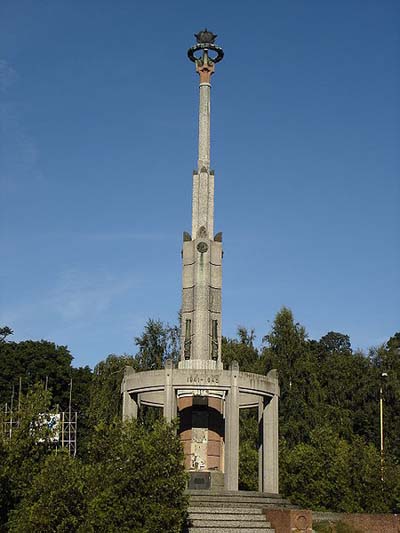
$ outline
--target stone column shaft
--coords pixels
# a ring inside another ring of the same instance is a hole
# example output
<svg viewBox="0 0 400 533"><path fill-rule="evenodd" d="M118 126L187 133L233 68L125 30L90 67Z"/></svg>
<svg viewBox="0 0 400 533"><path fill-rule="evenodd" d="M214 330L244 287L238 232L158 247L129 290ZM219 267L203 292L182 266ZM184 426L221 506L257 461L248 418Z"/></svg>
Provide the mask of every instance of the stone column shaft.
<svg viewBox="0 0 400 533"><path fill-rule="evenodd" d="M237 363L233 362L231 366L231 387L226 399L225 439L225 489L234 491L238 490L239 466L239 394L238 385L239 367Z"/></svg>
<svg viewBox="0 0 400 533"><path fill-rule="evenodd" d="M264 461L264 448L263 444L264 438L263 424L264 410L264 398L259 396L258 405L258 428L259 430L258 441L258 488L259 492L263 492L263 483Z"/></svg>
<svg viewBox="0 0 400 533"><path fill-rule="evenodd" d="M274 395L271 399L265 401L263 416L263 492L279 494L279 469L278 465L279 455L278 424L278 396Z"/></svg>
<svg viewBox="0 0 400 533"><path fill-rule="evenodd" d="M202 82L204 83L200 83L200 93L199 116L199 141L198 164L199 171L203 166L208 170L210 166L210 91L211 87L210 83Z"/></svg>
<svg viewBox="0 0 400 533"><path fill-rule="evenodd" d="M123 391L123 395L122 416L124 421L133 418L137 418L138 414L138 410L137 399L127 391Z"/></svg>
<svg viewBox="0 0 400 533"><path fill-rule="evenodd" d="M173 386L173 364L171 360L167 360L165 367L165 378L164 401L164 410L163 414L167 421L167 422L171 422L177 415L177 405L175 393Z"/></svg>

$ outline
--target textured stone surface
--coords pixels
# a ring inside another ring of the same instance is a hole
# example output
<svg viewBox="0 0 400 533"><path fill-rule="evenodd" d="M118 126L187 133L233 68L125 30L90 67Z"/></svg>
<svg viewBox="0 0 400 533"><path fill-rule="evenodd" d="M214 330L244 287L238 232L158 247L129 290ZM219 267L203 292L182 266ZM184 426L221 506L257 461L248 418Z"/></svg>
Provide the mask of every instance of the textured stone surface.
<svg viewBox="0 0 400 533"><path fill-rule="evenodd" d="M271 509L281 508L284 509L297 509L290 502L282 497L278 494L267 494L262 492L244 491L210 490L212 491L187 491L190 498L190 507L224 508L228 508L230 513L232 508L244 509L246 513L249 509L257 509L261 510L270 508Z"/></svg>
<svg viewBox="0 0 400 533"><path fill-rule="evenodd" d="M341 521L355 528L362 533L399 533L400 529L400 515L384 514L365 514L331 513L313 512L313 523L324 521L336 522Z"/></svg>
<svg viewBox="0 0 400 533"><path fill-rule="evenodd" d="M209 168L210 164L210 107L211 85L208 83L201 83L200 86L199 111L199 142L198 165L199 171L202 167Z"/></svg>
<svg viewBox="0 0 400 533"><path fill-rule="evenodd" d="M214 506L204 501L202 505L195 504L195 498L191 497L188 514L189 533L212 531L216 533L236 532L249 533L256 531L259 533L271 533L274 531L263 513L261 508L253 507L248 503L246 506L234 505L232 501L232 495L225 494L224 499L231 505L227 506L221 504Z"/></svg>
<svg viewBox="0 0 400 533"><path fill-rule="evenodd" d="M267 518L271 523L276 532L277 533L312 533L312 513L310 510L290 509L266 509L265 514Z"/></svg>
<svg viewBox="0 0 400 533"><path fill-rule="evenodd" d="M268 527L263 528L253 527L245 527L247 528L240 527L236 528L228 527L191 527L189 530L190 533L231 533L237 531L243 533L275 533L275 530Z"/></svg>
<svg viewBox="0 0 400 533"><path fill-rule="evenodd" d="M126 370L121 387L123 398L123 418L137 418L140 406L161 407L165 418L170 421L180 414L180 436L183 444L186 469L210 470L211 486L238 490L239 447L239 408L259 407L259 422L263 442L260 446L259 475L261 490L278 494L278 414L277 407L279 392L277 375L271 373L266 376L240 372L235 363L230 370L224 370L221 357L222 321L222 232L214 234L214 173L210 166L210 123L211 75L214 71L214 63L223 58L223 51L214 47L217 57L213 59L207 57L208 52L204 47L202 58L189 54L189 58L196 63L196 70L200 76L199 114L198 165L193 174L192 207L192 233L183 232L182 261L181 354L177 369L168 361L164 370L136 373L131 369ZM229 531L236 529L236 520L226 520L230 525ZM233 506L242 504L231 499L223 504ZM213 531L212 524L207 523L203 532ZM202 409L195 409L195 405L206 407L207 412L201 413ZM253 504L261 504L266 502L261 499L258 503L254 499ZM199 398L207 401L202 405Z"/></svg>

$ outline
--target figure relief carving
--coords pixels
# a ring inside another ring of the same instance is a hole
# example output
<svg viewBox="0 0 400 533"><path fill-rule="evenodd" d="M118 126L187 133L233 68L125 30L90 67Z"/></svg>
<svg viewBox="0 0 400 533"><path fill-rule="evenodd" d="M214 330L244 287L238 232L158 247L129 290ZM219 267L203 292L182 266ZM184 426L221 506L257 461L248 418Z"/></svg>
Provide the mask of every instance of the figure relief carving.
<svg viewBox="0 0 400 533"><path fill-rule="evenodd" d="M184 350L184 356L186 360L191 358L191 345L192 344L191 337L191 319L186 319L185 329Z"/></svg>
<svg viewBox="0 0 400 533"><path fill-rule="evenodd" d="M212 320L212 331L211 352L211 356L213 360L217 360L218 358L218 321L216 320Z"/></svg>
<svg viewBox="0 0 400 533"><path fill-rule="evenodd" d="M201 226L198 231L197 233L197 237L200 238L207 238L207 231L205 227L206 226Z"/></svg>

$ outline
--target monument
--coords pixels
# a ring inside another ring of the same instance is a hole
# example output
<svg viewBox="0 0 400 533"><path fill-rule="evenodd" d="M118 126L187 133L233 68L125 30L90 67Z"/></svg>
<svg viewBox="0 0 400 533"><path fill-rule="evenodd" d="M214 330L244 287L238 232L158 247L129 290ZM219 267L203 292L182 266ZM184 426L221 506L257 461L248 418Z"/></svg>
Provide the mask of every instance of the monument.
<svg viewBox="0 0 400 533"><path fill-rule="evenodd" d="M267 376L241 372L237 363L232 363L229 369L224 369L221 354L221 336L222 314L221 300L222 280L222 233L214 233L214 173L210 165L210 115L211 79L217 63L223 59L224 51L214 43L217 36L205 29L196 35L197 43L188 50L188 57L194 64L200 80L198 152L198 165L193 174L192 199L192 231L183 233L182 263L181 354L177 368L168 360L164 369L137 373L130 367L126 368L121 387L123 398L123 418L136 417L143 406L161 407L168 422L179 416L179 433L184 449L186 469L191 473L189 488L207 488L237 491L239 470L239 410L245 408L258 408L260 430L259 449L259 491L278 495L278 408L279 388L276 370L270 371Z"/></svg>

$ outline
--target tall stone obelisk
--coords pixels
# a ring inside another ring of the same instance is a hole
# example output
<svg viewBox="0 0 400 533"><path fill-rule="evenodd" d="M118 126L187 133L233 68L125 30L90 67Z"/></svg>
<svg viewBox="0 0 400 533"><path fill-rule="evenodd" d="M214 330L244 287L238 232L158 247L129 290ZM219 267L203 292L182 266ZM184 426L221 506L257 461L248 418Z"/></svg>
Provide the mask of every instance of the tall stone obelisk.
<svg viewBox="0 0 400 533"><path fill-rule="evenodd" d="M182 348L179 368L208 369L222 368L221 355L221 326L222 322L221 303L222 275L222 233L217 233L214 237L214 172L210 167L210 111L211 77L215 69L215 64L223 58L223 50L214 44L217 36L205 30L196 34L197 44L188 50L188 56L195 64L200 80L198 158L198 168L193 173L192 216L192 234L185 232L183 238L182 318Z"/></svg>
<svg viewBox="0 0 400 533"><path fill-rule="evenodd" d="M200 81L198 166L193 175L192 234L183 233L182 338L180 360L176 369L172 361L167 361L163 370L136 372L130 367L126 367L121 387L123 398L123 419L136 418L143 407L163 408L164 417L169 421L179 416L179 434L183 448L186 468L190 473L189 488L238 491L239 467L239 409L258 408L260 434L259 445L259 490L271 494L278 494L278 409L279 387L276 370L271 370L267 376L240 372L238 362L232 362L229 369L224 370L221 358L221 343L222 233L214 234L214 174L210 166L210 108L211 78L216 65L223 57L223 50L215 44L215 35L205 30L196 35L197 44L188 50L188 56L195 64Z"/></svg>

